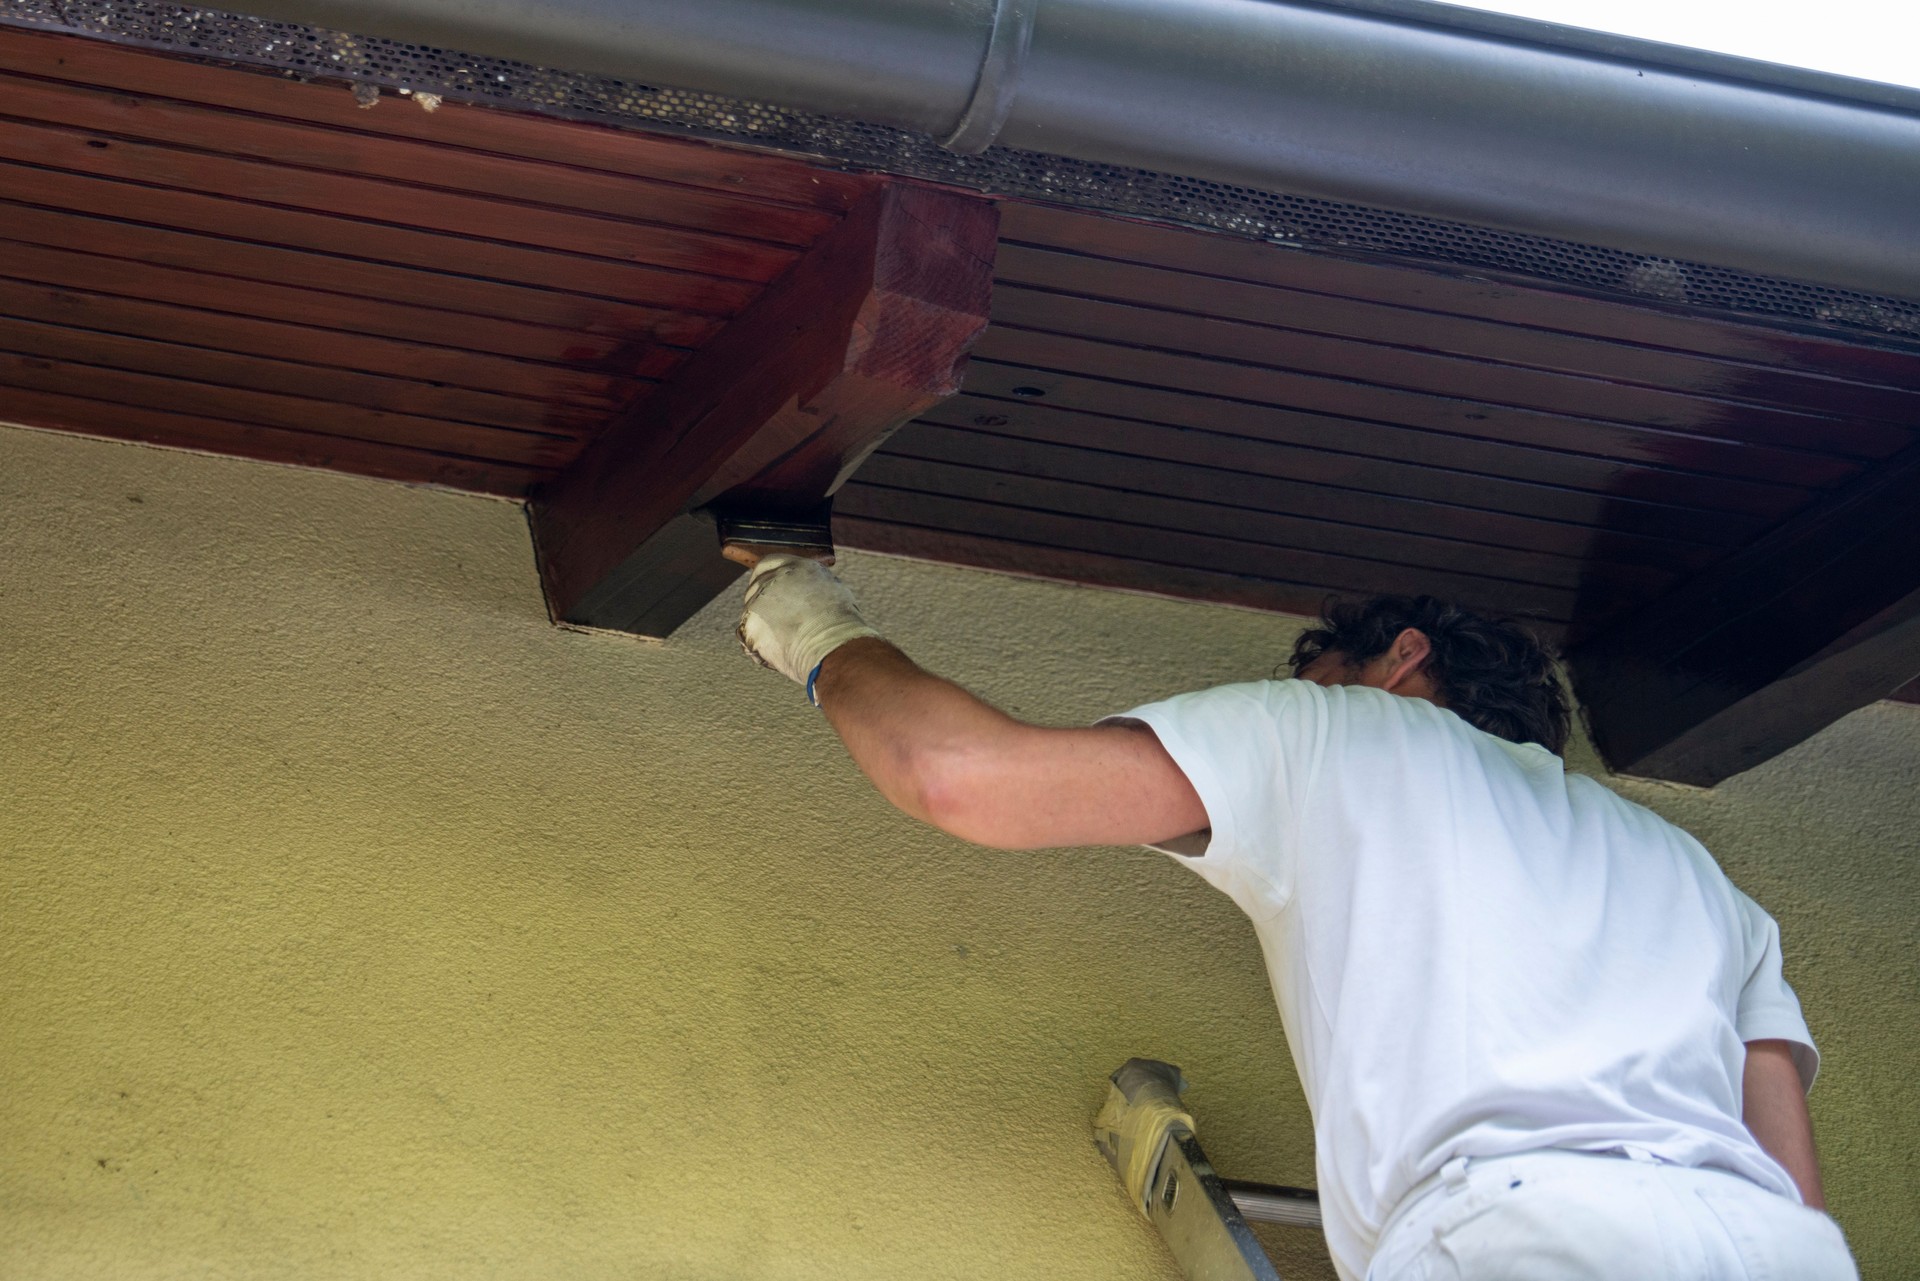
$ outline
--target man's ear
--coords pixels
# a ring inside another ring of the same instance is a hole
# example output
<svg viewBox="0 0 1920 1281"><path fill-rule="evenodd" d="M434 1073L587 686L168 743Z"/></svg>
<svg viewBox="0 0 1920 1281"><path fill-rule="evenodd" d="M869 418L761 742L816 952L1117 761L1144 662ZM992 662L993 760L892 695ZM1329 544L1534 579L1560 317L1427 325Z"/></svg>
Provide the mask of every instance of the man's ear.
<svg viewBox="0 0 1920 1281"><path fill-rule="evenodd" d="M1387 650L1389 660L1381 688L1391 692L1407 692L1401 689L1411 678L1421 674L1432 651L1431 641L1423 632L1414 628L1406 628L1398 635Z"/></svg>

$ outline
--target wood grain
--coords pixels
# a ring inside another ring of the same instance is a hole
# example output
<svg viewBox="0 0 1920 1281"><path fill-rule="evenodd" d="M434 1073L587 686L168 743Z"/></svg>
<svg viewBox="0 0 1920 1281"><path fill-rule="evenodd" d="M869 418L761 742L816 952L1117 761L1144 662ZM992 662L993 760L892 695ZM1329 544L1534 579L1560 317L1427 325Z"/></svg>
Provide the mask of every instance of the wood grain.
<svg viewBox="0 0 1920 1281"><path fill-rule="evenodd" d="M0 108L9 118L71 127L111 138L166 144L191 150L343 175L385 179L432 192L456 192L499 200L547 214L577 212L699 233L695 244L739 240L803 248L839 219L835 212L762 201L747 196L526 157L509 157L436 142L410 140L180 102L0 73Z"/></svg>
<svg viewBox="0 0 1920 1281"><path fill-rule="evenodd" d="M725 316L757 295L760 287L750 282L721 280L699 274L485 240L247 201L222 194L183 190L0 161L0 199L274 246L285 247L584 295L630 305L640 299L653 308ZM0 152L14 132L0 130Z"/></svg>
<svg viewBox="0 0 1920 1281"><path fill-rule="evenodd" d="M13 391L35 391L58 395L84 394L90 399L238 423L345 438L540 468L555 468L573 459L579 443L567 438L433 418L422 415L346 405L333 400L204 383L193 379L93 365L70 359L0 350L0 385L14 390L7 393L8 406L26 405Z"/></svg>
<svg viewBox="0 0 1920 1281"><path fill-rule="evenodd" d="M385 97L376 110L363 110L344 79L327 82L296 81L258 69L224 67L137 50L94 39L0 27L0 70L250 112L364 134L421 141L498 155L548 161L560 159L575 167L724 192L731 197L841 214L872 188L872 178L820 168L797 160L650 133L452 101L429 113L398 94Z"/></svg>
<svg viewBox="0 0 1920 1281"><path fill-rule="evenodd" d="M1777 518L1803 506L1812 492L1810 487L1706 474L1602 454L1587 454L1519 441L1487 440L1396 423L1374 421L1229 398L1212 391L1203 367L1195 370L1194 388L1161 388L977 357L968 371L967 390L980 395L1101 415L1219 431L1277 443L1286 443L1586 491L1621 499L1621 510L1631 518L1637 503L1661 504L1671 509L1704 508L1701 534L1711 542L1714 511ZM1693 537L1684 524L1676 524L1676 536Z"/></svg>
<svg viewBox="0 0 1920 1281"><path fill-rule="evenodd" d="M967 534L1009 542L1118 557L1181 570L1289 583L1315 594L1435 593L1493 612L1540 617L1562 625L1570 618L1576 601L1573 593L1415 567L1262 545L1230 537L1118 523L1106 515L1022 506L884 487L863 478L848 486L836 504L836 519L857 518Z"/></svg>
<svg viewBox="0 0 1920 1281"><path fill-rule="evenodd" d="M483 197L344 172L323 172L185 147L156 144L110 133L16 119L0 132L0 156L11 162L189 192L216 193L226 199L467 238L471 241L670 270L761 285L790 266L796 253L785 247L628 220L548 208L505 196Z"/></svg>
<svg viewBox="0 0 1920 1281"><path fill-rule="evenodd" d="M1709 786L1771 758L1847 713L1883 697L1920 673L1920 520L1920 447L1916 447L1852 486L1773 531L1570 653L1570 669L1597 745L1611 766L1623 772Z"/></svg>
<svg viewBox="0 0 1920 1281"><path fill-rule="evenodd" d="M437 387L492 393L579 414L579 427L591 427L676 367L682 352L656 347L639 360L634 377L618 378L549 364L304 322L279 321L67 287L0 278L0 316L252 356L389 376ZM114 288L113 260L96 260L103 265L93 283Z"/></svg>
<svg viewBox="0 0 1920 1281"><path fill-rule="evenodd" d="M1913 432L1892 422L1745 403L1694 392L1679 392L1558 371L1548 371L1346 337L1066 295L1020 287L1000 287L995 293L994 320L1011 328L1063 334L1136 348L1201 355L1211 359L1420 393L1493 409L1519 408L1694 437L1759 443L1851 459L1882 458L1913 442ZM1895 419L1920 413L1920 400L1887 410Z"/></svg>
<svg viewBox="0 0 1920 1281"><path fill-rule="evenodd" d="M286 359L256 356L0 315L0 350L115 371L136 371L222 388L244 388L349 407L393 412L419 421L434 419L570 438L585 435L605 417L604 410L443 386L431 382ZM311 343L302 355L321 355Z"/></svg>
<svg viewBox="0 0 1920 1281"><path fill-rule="evenodd" d="M1223 233L1172 227L1010 200L1003 209L1003 237L1008 241L1178 269L1187 272L1307 290L1555 332L1596 337L1681 352L1717 356L1903 389L1915 388L1916 344L1890 337L1872 341L1856 333L1843 336L1788 317L1737 319L1723 315L1705 317L1653 298L1630 302L1575 286L1547 287L1490 269L1392 263L1330 253L1293 251Z"/></svg>
<svg viewBox="0 0 1920 1281"><path fill-rule="evenodd" d="M766 509L810 508L835 491L856 464L894 428L956 390L967 348L986 323L995 212L989 202L900 184L883 187L812 248L798 267L683 366L679 374L591 446L576 465L536 496L532 521L549 602L557 619L662 633L680 620L635 603L659 598L653 575L623 571L633 561L667 564L648 543L657 536L685 544L678 521L689 510L723 499Z"/></svg>
<svg viewBox="0 0 1920 1281"><path fill-rule="evenodd" d="M1757 360L1669 349L1315 291L1238 280L1015 243L1003 246L995 269L1003 301L1007 285L1015 285L1408 349L1642 387L1693 393L1763 406L1787 406L1903 425L1920 418L1920 389L1864 383L1828 372L1816 374ZM1355 279L1365 280L1366 268L1353 267Z"/></svg>
<svg viewBox="0 0 1920 1281"><path fill-rule="evenodd" d="M100 271L115 277L120 294L204 306L218 298L224 311L288 318L312 315L319 324L347 316L347 324L406 338L456 331L462 346L619 372L636 344L695 347L718 331L722 317L616 300L549 287L485 279L472 274L402 266L81 212L0 202L0 218L7 241L0 249L0 263L11 276L96 287ZM98 207L124 203L150 208L151 194L106 186L86 190ZM78 251L97 260L92 266L35 250ZM56 273L64 269L88 273L76 278Z"/></svg>
<svg viewBox="0 0 1920 1281"><path fill-rule="evenodd" d="M919 422L979 434L979 455L990 458L1002 436L1294 482L1288 505L1313 502L1340 505L1352 500L1367 511L1377 499L1403 499L1448 510L1436 519L1459 519L1478 541L1647 565L1697 567L1766 526L1760 520L1626 502L1603 494L1447 470L1413 462L1254 439L1246 436L961 395L925 413ZM905 451L920 433L918 424L889 442L885 452ZM1623 520L1623 509L1633 509L1638 519Z"/></svg>
<svg viewBox="0 0 1920 1281"><path fill-rule="evenodd" d="M1219 507L1227 523L1271 519L1313 529L1313 537L1364 555L1405 555L1394 535L1407 535L1435 547L1433 554L1452 567L1472 563L1481 573L1570 586L1586 575L1615 573L1654 592L1669 584L1674 574L1715 560L1716 550L1647 541L1637 558L1617 562L1597 552L1591 529L1438 502L1415 500L1262 475L1252 469L1110 452L1085 446L939 426L924 419L895 436L876 460L913 459L1011 473L1024 477L1086 483L1151 498L1172 497ZM1388 535L1378 554L1359 551Z"/></svg>
<svg viewBox="0 0 1920 1281"><path fill-rule="evenodd" d="M538 468L308 430L291 430L138 404L129 404L19 386L0 371L0 400L9 418L41 427L124 440L510 497L523 497L542 470Z"/></svg>
<svg viewBox="0 0 1920 1281"><path fill-rule="evenodd" d="M1069 335L1014 330L996 325L979 344L978 354L985 359L1091 376L1154 389L1220 397L1349 419L1411 427L1453 435L1667 466L1735 478L1820 487L1836 485L1860 471L1859 465L1847 459L1754 443L1714 439L1556 413L1463 400L1322 375L1112 344ZM1046 389L1046 380L1038 377L1029 383Z"/></svg>

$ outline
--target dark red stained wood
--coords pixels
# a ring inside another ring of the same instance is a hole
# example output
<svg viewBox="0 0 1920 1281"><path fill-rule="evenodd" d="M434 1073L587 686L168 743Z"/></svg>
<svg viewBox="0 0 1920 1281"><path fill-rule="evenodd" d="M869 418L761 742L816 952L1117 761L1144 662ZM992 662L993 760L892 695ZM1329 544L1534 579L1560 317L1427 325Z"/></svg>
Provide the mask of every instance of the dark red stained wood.
<svg viewBox="0 0 1920 1281"><path fill-rule="evenodd" d="M138 141L98 132L40 123L10 123L0 131L0 155L11 161L316 212L621 263L638 264L763 285L793 262L794 249L603 216L571 213L506 198L477 197L382 179L311 170Z"/></svg>
<svg viewBox="0 0 1920 1281"><path fill-rule="evenodd" d="M1597 746L1612 767L1624 772L1708 786L1761 763L1859 707L1881 698L1920 672L1920 465L1918 446L1571 652L1569 666Z"/></svg>
<svg viewBox="0 0 1920 1281"><path fill-rule="evenodd" d="M903 185L888 185L855 209L758 302L684 365L679 375L588 449L575 465L537 496L531 515L547 596L556 619L663 633L681 619L663 616L657 542L671 541L675 566L699 554L699 541L678 527L687 511L724 497L765 507L808 507L834 492L853 466L897 426L956 390L967 348L986 323L995 222L994 207L986 201ZM708 560L684 568L723 586L731 574L710 542ZM676 594L665 613L683 615L688 600ZM626 569L638 561L648 570L637 577Z"/></svg>
<svg viewBox="0 0 1920 1281"><path fill-rule="evenodd" d="M872 178L826 170L794 160L635 131L451 102L430 114L400 95L388 95L375 110L363 110L342 82L309 84L246 68L230 68L118 46L98 40L9 28L0 30L0 69L317 123L364 134L413 139L544 161L562 158L574 166L673 183L802 208L842 213L873 187Z"/></svg>
<svg viewBox="0 0 1920 1281"><path fill-rule="evenodd" d="M755 200L745 193L731 194L525 158L508 158L435 143L406 140L128 94L121 90L95 89L0 73L0 101L7 116L121 137L337 173L389 179L414 186L508 200L540 207L534 218L579 210L635 222L802 248L839 219L837 213Z"/></svg>
<svg viewBox="0 0 1920 1281"><path fill-rule="evenodd" d="M1047 459L1011 458L1007 471L890 455L877 455L860 472L862 484L926 496L931 503L951 498L1112 522L1117 542L1149 549L1157 533L1196 534L1244 545L1240 555L1291 567L1285 576L1368 585L1370 590L1471 594L1483 599L1498 593L1510 611L1561 614L1577 592L1587 610L1600 612L1656 594L1672 576L1575 562L1506 549L1483 548L1403 532L1368 529L1191 497L1176 482L1155 493L1121 489L1122 473L1106 484L1054 474L1075 468L1046 469Z"/></svg>
<svg viewBox="0 0 1920 1281"><path fill-rule="evenodd" d="M1237 527L1250 540L1409 563L1571 588L1593 577L1608 578L1647 597L1670 585L1678 566L1624 565L1588 557L1592 531L1454 506L1382 496L1264 476L1250 470L1211 467L938 426L921 420L892 439L861 474L899 488L915 488L893 465L896 461L917 460L1013 474L1021 478L1072 482L1126 492L1148 503L1164 497L1183 500L1181 527L1231 535ZM937 472L925 486L932 492L973 493L957 472L950 481ZM1145 507L1121 518L1151 525ZM1206 516L1186 511L1188 506L1205 507ZM1710 556L1696 551L1697 564Z"/></svg>
<svg viewBox="0 0 1920 1281"><path fill-rule="evenodd" d="M403 338L450 332L468 349L565 363L617 373L629 371L635 345L696 346L719 330L721 318L616 302L556 290L405 267L0 201L0 228L10 240L0 244L0 270L25 278L96 288L102 272L118 281L111 292L271 318L298 318Z"/></svg>
<svg viewBox="0 0 1920 1281"><path fill-rule="evenodd" d="M709 315L728 315L760 292L757 285L664 269L278 207L213 195L0 162L0 199L281 246L576 293L674 311L694 311ZM18 131L0 130L0 152Z"/></svg>
<svg viewBox="0 0 1920 1281"><path fill-rule="evenodd" d="M1772 328L1448 271L1299 253L1241 239L1067 211L1010 206L1002 230L1000 324L967 379L969 394L930 408L844 491L837 532L843 543L1113 586L1310 612L1328 591L1448 589L1490 610L1534 610L1587 628L1715 562L1906 443L1920 418L1920 354L1893 340L1871 347L1791 322ZM0 130L1 342L43 353L0 357L0 417L513 495L567 464L580 445L545 434L602 424L651 376L685 377L685 351L710 342L812 240L883 181L744 151L450 103L431 114L393 95L363 112L342 84L306 84L69 37L0 29L0 114L39 121ZM750 456L719 467L626 562L658 619L685 616L730 569L684 510L758 467L761 500L781 505L823 492L874 431L849 415L845 438L816 442L782 475Z"/></svg>
<svg viewBox="0 0 1920 1281"><path fill-rule="evenodd" d="M1001 300L1013 284L1418 350L1640 386L1910 425L1920 417L1920 371L1908 387L1899 389L1777 368L1750 361L1700 355L1299 290L1246 282L1061 251L1003 244L995 269Z"/></svg>
<svg viewBox="0 0 1920 1281"><path fill-rule="evenodd" d="M1645 566L1699 568L1716 556L1719 545L1665 534L1643 535L1604 526L1620 514L1619 501L1587 492L1448 471L1412 463L1273 443L1234 435L962 395L930 410L919 422L981 432L981 455L990 456L1000 435L1291 481L1321 502L1366 504L1377 496L1415 500L1416 505L1445 504L1489 542ZM1730 544L1764 527L1760 521L1722 518L1706 530ZM905 452L919 433L916 425L888 443L887 452ZM1659 529L1665 509L1646 507L1649 526ZM1698 517L1698 513L1681 510L1680 518ZM1288 508L1306 498L1290 498Z"/></svg>
<svg viewBox="0 0 1920 1281"><path fill-rule="evenodd" d="M1003 239L1221 276L1680 351L1718 356L1902 388L1916 387L1914 351L1892 339L1883 347L1795 330L1793 321L1783 318L1777 326L1693 316L1655 300L1627 303L1570 287L1544 289L1480 267L1452 272L1277 249L1273 245L1219 233L1183 229L1010 201L1003 209Z"/></svg>
<svg viewBox="0 0 1920 1281"><path fill-rule="evenodd" d="M617 379L526 361L324 327L279 322L0 278L0 315L220 351L384 375L438 387L508 396L524 402L524 408L507 410L521 421L501 425L525 425L556 409L570 411L577 429L590 429L652 384L637 378ZM669 373L682 354L672 349L657 349L638 369L650 379ZM14 267L0 245L0 271ZM111 284L104 271L100 283ZM448 407L459 407L457 395Z"/></svg>
<svg viewBox="0 0 1920 1281"><path fill-rule="evenodd" d="M90 398L136 407L154 407L233 422L288 429L541 468L562 466L578 452L578 444L568 439L339 404L326 400L207 384L182 378L127 371L61 359L0 351L0 388L70 395L83 392ZM15 390L0 391L9 407L15 403Z"/></svg>
<svg viewBox="0 0 1920 1281"><path fill-rule="evenodd" d="M1662 432L1622 424L1446 398L1327 377L1100 342L1064 335L1012 329L995 325L977 348L981 358L1130 382L1140 386L1223 397L1341 417L1408 426L1455 435L1676 467L1739 478L1826 488L1852 477L1860 468L1844 460L1775 447Z"/></svg>
<svg viewBox="0 0 1920 1281"><path fill-rule="evenodd" d="M606 411L435 385L410 379L364 373L345 368L239 354L15 318L0 314L0 350L91 366L156 374L227 388L247 388L335 403L346 413L356 408L389 411L420 420L441 419L559 437L579 437L598 427ZM321 356L320 344L309 343L299 354ZM0 309L7 295L0 290Z"/></svg>
<svg viewBox="0 0 1920 1281"><path fill-rule="evenodd" d="M1621 500L1621 518L1632 522L1643 504L1661 504L1653 526L1630 525L1639 532L1719 542L1720 513L1776 518L1802 507L1811 492L1805 488L1708 475L1530 445L1476 439L1409 427L1224 398L1201 391L1155 388L977 358L970 364L967 389L976 394L1021 401L1020 389L1038 390L1045 404L1094 413L1232 433L1255 438L1590 491ZM1703 508L1689 521L1685 507Z"/></svg>
<svg viewBox="0 0 1920 1281"><path fill-rule="evenodd" d="M512 497L522 497L541 473L536 469L494 461L459 457L416 448L300 430L292 430L7 385L7 374L0 370L0 404L7 419L34 426L147 443Z"/></svg>
<svg viewBox="0 0 1920 1281"><path fill-rule="evenodd" d="M836 543L852 548L998 571L1033 578L1132 591L1149 595L1310 616L1315 615L1332 592L1327 588L1134 559L1122 555L1020 541L975 533L898 523L883 516L877 519L862 514L869 499L881 499L876 510L891 511L891 501L883 498L884 491L865 491L856 480L848 488L833 521ZM1550 639L1558 636L1557 628L1541 628Z"/></svg>
<svg viewBox="0 0 1920 1281"><path fill-rule="evenodd" d="M848 518L933 529L1078 552L1117 556L1145 564L1294 584L1316 600L1331 592L1366 594L1434 592L1492 612L1532 615L1562 625L1576 605L1574 593L1451 574L1404 565L1348 559L1184 531L1120 524L1106 514L1025 507L882 486L863 478L848 485L836 503L836 530Z"/></svg>
<svg viewBox="0 0 1920 1281"><path fill-rule="evenodd" d="M1913 433L1887 423L1760 407L1599 380L1136 305L1107 302L1016 287L1000 287L995 293L994 320L1007 326L1206 357L1413 391L1480 405L1521 408L1716 439L1753 442L1860 459L1883 457L1912 442Z"/></svg>
<svg viewBox="0 0 1920 1281"><path fill-rule="evenodd" d="M1920 703L1920 677L1901 686L1888 696L1891 700L1908 703Z"/></svg>

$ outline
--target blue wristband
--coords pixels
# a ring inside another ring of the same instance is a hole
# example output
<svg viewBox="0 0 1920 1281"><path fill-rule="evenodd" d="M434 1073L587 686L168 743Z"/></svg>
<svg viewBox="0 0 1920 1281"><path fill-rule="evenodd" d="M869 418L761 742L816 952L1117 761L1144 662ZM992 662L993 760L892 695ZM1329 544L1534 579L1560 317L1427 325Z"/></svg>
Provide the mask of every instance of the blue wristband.
<svg viewBox="0 0 1920 1281"><path fill-rule="evenodd" d="M815 690L815 684L824 664L824 657L811 671L806 682L806 695L812 706L819 709L820 705Z"/></svg>

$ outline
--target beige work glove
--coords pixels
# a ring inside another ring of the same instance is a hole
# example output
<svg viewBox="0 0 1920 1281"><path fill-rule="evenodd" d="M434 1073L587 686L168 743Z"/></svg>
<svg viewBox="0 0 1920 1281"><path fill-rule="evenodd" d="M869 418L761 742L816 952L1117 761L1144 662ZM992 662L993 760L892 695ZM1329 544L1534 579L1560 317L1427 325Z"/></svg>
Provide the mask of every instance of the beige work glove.
<svg viewBox="0 0 1920 1281"><path fill-rule="evenodd" d="M777 553L760 559L751 573L737 634L746 652L762 663L806 687L808 699L818 706L813 686L820 664L831 651L856 638L880 635L863 618L852 594L827 567L813 560Z"/></svg>

